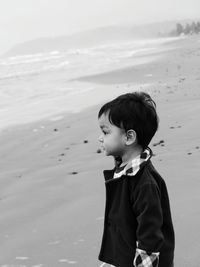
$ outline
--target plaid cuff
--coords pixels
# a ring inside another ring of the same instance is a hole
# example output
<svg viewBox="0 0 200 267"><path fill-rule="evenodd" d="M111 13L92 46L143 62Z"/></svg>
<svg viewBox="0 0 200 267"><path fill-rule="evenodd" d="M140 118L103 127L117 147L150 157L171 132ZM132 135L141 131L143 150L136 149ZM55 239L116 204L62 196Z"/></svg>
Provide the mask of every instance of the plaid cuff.
<svg viewBox="0 0 200 267"><path fill-rule="evenodd" d="M134 267L158 267L159 259L159 252L148 253L145 251L137 248L134 260Z"/></svg>

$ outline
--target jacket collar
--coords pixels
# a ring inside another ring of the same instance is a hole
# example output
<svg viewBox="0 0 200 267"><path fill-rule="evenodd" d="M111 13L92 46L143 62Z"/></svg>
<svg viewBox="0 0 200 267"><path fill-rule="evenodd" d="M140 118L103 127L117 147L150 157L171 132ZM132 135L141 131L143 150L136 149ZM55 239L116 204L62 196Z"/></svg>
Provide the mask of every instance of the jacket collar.
<svg viewBox="0 0 200 267"><path fill-rule="evenodd" d="M140 155L129 162L124 168L119 166L120 167L115 167L114 169L110 170L104 170L104 177L106 182L111 179L116 179L121 177L125 175L126 176L135 176L138 172L139 170L145 166L152 156L152 152L150 148L146 148Z"/></svg>

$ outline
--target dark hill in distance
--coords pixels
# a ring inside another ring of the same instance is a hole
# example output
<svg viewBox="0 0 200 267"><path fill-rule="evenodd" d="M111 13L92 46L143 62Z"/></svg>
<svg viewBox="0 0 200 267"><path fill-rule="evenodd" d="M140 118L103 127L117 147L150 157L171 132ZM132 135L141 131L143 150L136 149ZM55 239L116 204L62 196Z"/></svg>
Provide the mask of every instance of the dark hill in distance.
<svg viewBox="0 0 200 267"><path fill-rule="evenodd" d="M134 26L126 25L128 26L110 26L98 28L78 33L72 35L52 37L48 37L40 38L20 43L16 45L6 52L3 56L4 57L41 53L47 53L53 51L59 51L61 52L66 51L69 49L76 49L81 48L92 47L98 45L111 43L115 41L122 41L139 39L148 38L154 38L160 35L164 35L168 34L171 30L175 28L176 22L169 21L171 22L165 22Z"/></svg>

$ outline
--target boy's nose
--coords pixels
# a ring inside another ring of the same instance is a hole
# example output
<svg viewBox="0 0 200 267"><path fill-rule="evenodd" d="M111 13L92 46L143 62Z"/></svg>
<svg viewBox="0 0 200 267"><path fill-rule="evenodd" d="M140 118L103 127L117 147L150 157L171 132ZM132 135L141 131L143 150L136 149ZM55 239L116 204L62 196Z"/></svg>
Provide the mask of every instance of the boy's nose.
<svg viewBox="0 0 200 267"><path fill-rule="evenodd" d="M101 134L98 139L98 141L102 143L103 141L103 136Z"/></svg>

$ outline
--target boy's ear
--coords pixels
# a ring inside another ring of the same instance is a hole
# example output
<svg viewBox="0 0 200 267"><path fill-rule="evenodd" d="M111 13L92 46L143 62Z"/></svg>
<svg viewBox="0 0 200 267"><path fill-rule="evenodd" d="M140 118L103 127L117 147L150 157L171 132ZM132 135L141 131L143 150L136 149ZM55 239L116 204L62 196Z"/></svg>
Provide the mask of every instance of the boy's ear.
<svg viewBox="0 0 200 267"><path fill-rule="evenodd" d="M135 131L131 129L127 131L126 134L126 145L130 145L136 142L136 140L137 136Z"/></svg>

